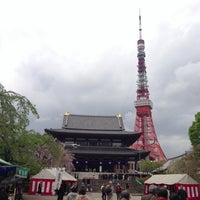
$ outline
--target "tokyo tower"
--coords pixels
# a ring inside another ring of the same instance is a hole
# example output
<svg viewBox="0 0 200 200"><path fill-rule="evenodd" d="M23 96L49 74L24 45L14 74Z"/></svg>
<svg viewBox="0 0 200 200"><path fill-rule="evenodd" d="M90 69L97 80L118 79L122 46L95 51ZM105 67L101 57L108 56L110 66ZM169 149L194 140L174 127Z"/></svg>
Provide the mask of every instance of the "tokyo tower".
<svg viewBox="0 0 200 200"><path fill-rule="evenodd" d="M137 56L138 60L138 71L137 92L137 99L134 103L136 110L136 117L134 127L134 131L136 132L140 132L142 133L141 137L130 147L139 150L145 150L150 151L149 158L150 156L150 160L159 161L165 161L166 159L165 155L158 141L154 127L151 110L153 107L152 101L149 98L149 94L147 76L145 62L145 44L143 39L142 38L141 17L140 13L139 16L139 39L137 42L137 46L138 52Z"/></svg>

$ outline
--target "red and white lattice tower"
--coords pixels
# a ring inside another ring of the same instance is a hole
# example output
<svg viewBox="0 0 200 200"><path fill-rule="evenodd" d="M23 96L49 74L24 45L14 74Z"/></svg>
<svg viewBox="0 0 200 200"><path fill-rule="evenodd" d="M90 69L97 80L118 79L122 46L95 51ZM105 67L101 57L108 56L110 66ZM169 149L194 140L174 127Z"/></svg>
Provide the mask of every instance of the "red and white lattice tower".
<svg viewBox="0 0 200 200"><path fill-rule="evenodd" d="M139 16L139 39L137 43L138 51L137 58L138 56L138 71L137 92L137 100L134 102L136 110L136 117L135 121L134 130L136 132L140 132L142 133L141 137L130 147L139 150L145 150L150 151L150 155L149 156L151 160L158 161L165 161L166 159L165 155L158 141L154 127L151 110L153 106L152 102L149 98L149 91L148 89L146 69L145 62L145 50L144 52L145 46L144 41L142 38L141 17L140 13Z"/></svg>

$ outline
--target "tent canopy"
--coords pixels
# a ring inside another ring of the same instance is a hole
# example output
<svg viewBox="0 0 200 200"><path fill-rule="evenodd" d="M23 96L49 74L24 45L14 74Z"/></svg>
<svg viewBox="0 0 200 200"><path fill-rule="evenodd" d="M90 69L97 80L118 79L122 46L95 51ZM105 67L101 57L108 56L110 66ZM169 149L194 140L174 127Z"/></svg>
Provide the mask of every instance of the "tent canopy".
<svg viewBox="0 0 200 200"><path fill-rule="evenodd" d="M0 165L7 165L11 166L12 164L0 158Z"/></svg>
<svg viewBox="0 0 200 200"><path fill-rule="evenodd" d="M56 179L57 174L59 171L59 169L55 168L44 168L46 169L42 169L39 173L32 177L32 178L37 179ZM78 181L75 178L66 172L64 171L62 171L62 181Z"/></svg>
<svg viewBox="0 0 200 200"><path fill-rule="evenodd" d="M169 185L180 184L198 184L198 182L196 181L188 175L186 174L166 174L164 175L154 175L148 179L143 183L148 184L156 184L158 185L163 184Z"/></svg>

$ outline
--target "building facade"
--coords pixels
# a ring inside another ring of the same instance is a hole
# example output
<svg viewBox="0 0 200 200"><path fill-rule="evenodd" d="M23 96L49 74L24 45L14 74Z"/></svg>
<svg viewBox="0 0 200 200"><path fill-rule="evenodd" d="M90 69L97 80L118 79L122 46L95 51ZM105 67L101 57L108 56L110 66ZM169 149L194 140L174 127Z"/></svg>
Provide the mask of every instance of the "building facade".
<svg viewBox="0 0 200 200"><path fill-rule="evenodd" d="M65 148L74 155L75 158L73 162L75 168L75 172L94 172L125 173L134 173L136 166L138 160L145 159L149 155L149 151L143 150L136 150L128 147L138 140L142 133L137 133L130 131L125 130L122 118L120 114L118 114L115 116L100 116L82 115L78 115L70 114L67 112L64 116L62 128L58 129L45 129L45 132L51 135L58 140L65 144Z"/></svg>

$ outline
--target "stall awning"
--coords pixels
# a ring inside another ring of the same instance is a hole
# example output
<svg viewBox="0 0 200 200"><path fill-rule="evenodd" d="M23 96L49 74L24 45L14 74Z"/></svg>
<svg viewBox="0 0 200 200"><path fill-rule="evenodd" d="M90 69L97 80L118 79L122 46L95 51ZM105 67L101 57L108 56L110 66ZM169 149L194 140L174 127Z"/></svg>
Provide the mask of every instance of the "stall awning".
<svg viewBox="0 0 200 200"><path fill-rule="evenodd" d="M11 166L12 164L0 158L0 165L7 165Z"/></svg>

